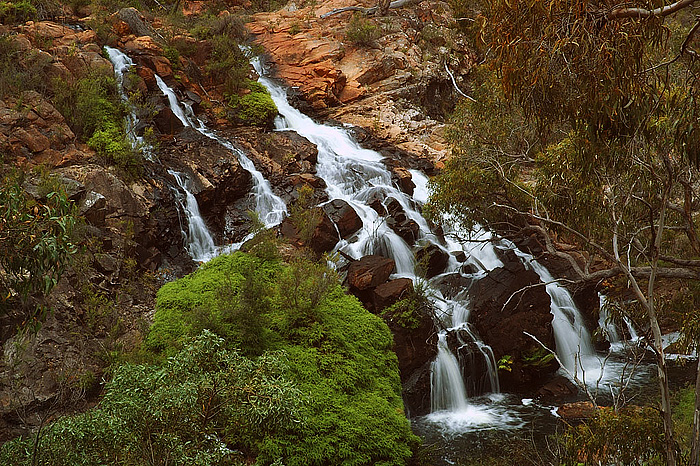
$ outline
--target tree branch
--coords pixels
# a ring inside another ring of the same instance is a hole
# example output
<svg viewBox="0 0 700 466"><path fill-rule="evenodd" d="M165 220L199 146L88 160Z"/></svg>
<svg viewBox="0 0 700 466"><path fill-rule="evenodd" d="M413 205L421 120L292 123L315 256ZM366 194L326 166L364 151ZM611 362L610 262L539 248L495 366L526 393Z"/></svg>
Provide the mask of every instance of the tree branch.
<svg viewBox="0 0 700 466"><path fill-rule="evenodd" d="M681 0L669 5L651 10L642 8L621 8L615 9L605 15L606 20L615 20L627 18L637 18L637 19L653 17L664 17L674 13L693 4L697 0Z"/></svg>

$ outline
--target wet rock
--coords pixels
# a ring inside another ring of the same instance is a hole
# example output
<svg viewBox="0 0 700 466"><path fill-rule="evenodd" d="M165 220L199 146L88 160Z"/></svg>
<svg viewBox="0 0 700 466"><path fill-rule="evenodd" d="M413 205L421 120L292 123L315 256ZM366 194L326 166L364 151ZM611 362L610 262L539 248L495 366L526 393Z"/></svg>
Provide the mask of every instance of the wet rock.
<svg viewBox="0 0 700 466"><path fill-rule="evenodd" d="M443 272L448 264L449 258L449 254L437 245L432 243L419 249L416 254L417 260L425 274L426 278L431 278Z"/></svg>
<svg viewBox="0 0 700 466"><path fill-rule="evenodd" d="M385 308L394 304L400 300L409 296L413 291L413 281L408 278L398 278L400 279L390 280L377 286L373 291L373 312L377 313Z"/></svg>
<svg viewBox="0 0 700 466"><path fill-rule="evenodd" d="M563 376L557 375L537 390L536 395L544 400L555 400L570 397L578 394L578 389L569 379Z"/></svg>
<svg viewBox="0 0 700 466"><path fill-rule="evenodd" d="M184 128L184 124L181 121L168 106L163 106L154 117L153 121L156 127L161 134L172 135L179 132Z"/></svg>
<svg viewBox="0 0 700 466"><path fill-rule="evenodd" d="M322 207L326 213L335 224L338 229L341 238L346 239L359 230L363 225L362 220L352 207L345 201L340 199L336 199L325 205Z"/></svg>
<svg viewBox="0 0 700 466"><path fill-rule="evenodd" d="M557 414L566 421L572 421L589 419L593 417L597 414L598 410L591 401L578 401L580 402L567 403L558 407L557 410Z"/></svg>
<svg viewBox="0 0 700 466"><path fill-rule="evenodd" d="M526 269L513 252L503 256L504 265L489 272L486 277L477 281L470 289L468 294L472 308L471 317L474 327L485 342L492 347L496 360L506 355L512 357L513 363L510 372L501 371L501 379L502 389L520 391L539 382L545 376L556 370L558 366L555 362L546 364L532 364L525 361L525 356L537 355L541 350L540 345L522 332L528 332L536 337L549 348L555 348L550 309L550 299L536 272Z"/></svg>
<svg viewBox="0 0 700 466"><path fill-rule="evenodd" d="M434 281L430 282L439 289L445 298L450 299L456 299L463 298L475 280L469 277L465 277L458 273L450 273L437 278Z"/></svg>
<svg viewBox="0 0 700 466"><path fill-rule="evenodd" d="M312 208L313 212L318 219L318 223L314 229L310 239L306 241L301 237L299 231L293 222L289 217L285 218L280 226L280 233L294 245L298 247L306 246L319 255L332 250L340 239L334 224L321 207Z"/></svg>
<svg viewBox="0 0 700 466"><path fill-rule="evenodd" d="M106 213L106 206L107 204L105 196L99 193L92 191L90 191L81 202L79 210L80 215L84 217L86 221L95 226L103 226L105 221Z"/></svg>
<svg viewBox="0 0 700 466"><path fill-rule="evenodd" d="M349 264L347 279L351 289L361 291L373 288L387 281L390 275L395 270L395 262L391 259L382 256L374 255L369 255Z"/></svg>
<svg viewBox="0 0 700 466"><path fill-rule="evenodd" d="M392 174L402 192L406 193L407 195L412 196L415 188L415 184L412 179L412 176L408 170L402 167L396 167L392 169Z"/></svg>
<svg viewBox="0 0 700 466"><path fill-rule="evenodd" d="M409 245L414 244L417 239L420 228L418 224L413 220L408 218L399 201L393 198L388 198L386 204L388 214L387 223L388 226Z"/></svg>

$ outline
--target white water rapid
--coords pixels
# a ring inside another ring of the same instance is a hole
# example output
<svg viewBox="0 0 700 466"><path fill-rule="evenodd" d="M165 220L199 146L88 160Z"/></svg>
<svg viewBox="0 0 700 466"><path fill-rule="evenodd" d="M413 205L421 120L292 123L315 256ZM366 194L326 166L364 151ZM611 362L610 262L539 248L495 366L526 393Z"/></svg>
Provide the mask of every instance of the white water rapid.
<svg viewBox="0 0 700 466"><path fill-rule="evenodd" d="M205 262L211 259L218 253L213 238L200 214L199 207L196 199L188 187L188 178L182 173L176 172L172 170L167 170L175 179L179 187L185 193L184 200L182 195L179 191L175 190L176 196L180 205L180 211L184 212L187 217L187 221L188 227L186 232L183 228L183 235L186 239L188 252L194 261L201 262Z"/></svg>
<svg viewBox="0 0 700 466"><path fill-rule="evenodd" d="M277 130L293 130L316 145L318 149L317 175L326 182L329 200L342 199L352 206L362 220L364 226L353 238L339 242L335 248L356 259L369 254L377 254L392 258L396 264L395 277L409 277L416 283L422 281L428 289L428 294L439 311L438 317L446 329L439 334L438 355L432 366L431 403L436 422L446 425L452 423L467 428L478 426L512 425L513 417L502 410L470 403L468 396L499 392L496 364L490 347L481 342L468 325L469 313L467 303L462 299L448 299L436 288L416 275L415 248L431 244L435 245L451 256L445 274L458 273L462 264L452 256L459 252L464 253L481 274L502 264L489 241L462 242L455 240L441 241L431 230L419 209L428 197L427 178L418 171L411 171L415 187L412 198L396 188L380 153L360 147L347 129L317 123L288 104L286 89L267 78L259 60L253 58L252 62L260 76L259 82L267 88L280 113L275 122ZM394 200L398 202L408 218L420 226L415 244L409 244L390 228L386 219L368 205L377 198L385 205ZM484 373L464 377L470 361L461 361L448 347L448 341L452 338L465 358L478 362ZM479 231L471 235L481 240L490 238L490 233Z"/></svg>
<svg viewBox="0 0 700 466"><path fill-rule="evenodd" d="M117 89L122 100L126 105L129 110L125 120L125 132L133 148L141 151L145 158L153 162L157 161L143 138L137 135L136 131L136 127L138 120L136 113L124 89L124 78L134 64L130 57L119 50L108 46L103 46L114 68L115 77L117 81Z"/></svg>
<svg viewBox="0 0 700 466"><path fill-rule="evenodd" d="M243 151L237 148L229 141L219 136L194 115L191 109L180 103L174 91L164 83L160 77L156 74L156 81L160 89L167 97L172 111L182 122L186 126L191 126L204 136L216 141L235 155L244 169L251 173L253 184L253 194L256 206L255 210L263 224L268 228L279 224L287 214L287 207L285 202L273 192L270 184Z"/></svg>

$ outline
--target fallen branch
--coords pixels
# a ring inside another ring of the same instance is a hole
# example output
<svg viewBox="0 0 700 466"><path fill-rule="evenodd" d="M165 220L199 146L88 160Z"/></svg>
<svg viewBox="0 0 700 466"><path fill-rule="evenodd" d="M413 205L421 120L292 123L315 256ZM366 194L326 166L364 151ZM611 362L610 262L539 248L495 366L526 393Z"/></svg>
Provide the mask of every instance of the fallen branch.
<svg viewBox="0 0 700 466"><path fill-rule="evenodd" d="M356 6L350 6L346 7L335 9L321 15L320 16L321 19L324 19L333 15L334 15L349 11L358 11L366 15L371 15L377 12L378 6L367 8ZM416 1L417 0L393 0L389 5L388 9L395 9L400 8Z"/></svg>

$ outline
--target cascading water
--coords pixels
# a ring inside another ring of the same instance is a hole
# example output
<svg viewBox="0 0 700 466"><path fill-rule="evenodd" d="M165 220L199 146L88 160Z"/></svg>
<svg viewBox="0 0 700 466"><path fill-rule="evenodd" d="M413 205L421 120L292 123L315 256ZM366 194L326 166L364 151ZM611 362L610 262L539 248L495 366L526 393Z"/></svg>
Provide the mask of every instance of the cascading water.
<svg viewBox="0 0 700 466"><path fill-rule="evenodd" d="M155 162L156 160L143 138L136 134L137 116L132 106L130 105L128 96L124 90L124 76L134 65L133 61L125 54L119 50L105 45L104 48L114 68L115 77L117 81L117 88L121 98L126 104L129 109L129 112L126 117L126 134L131 144L132 148L139 149L148 160Z"/></svg>
<svg viewBox="0 0 700 466"><path fill-rule="evenodd" d="M186 233L183 229L183 236L186 238L188 251L193 260L200 262L205 262L211 259L218 253L213 238L200 214L198 204L194 195L188 187L188 179L184 174L171 170L167 170L175 179L178 185L185 194L184 200L178 191L176 191L178 199L181 205L181 210L186 214L188 222L188 229Z"/></svg>
<svg viewBox="0 0 700 466"><path fill-rule="evenodd" d="M253 58L252 62L260 76L259 82L267 88L281 115L274 121L278 130L293 130L316 145L318 150L317 175L325 181L329 200L342 199L352 206L362 220L364 228L350 241L341 241L335 248L356 259L369 254L379 254L393 259L396 264L396 276L420 280L416 275L413 245L408 245L368 203L379 198L385 203L397 201L409 219L419 226L416 242L419 246L433 244L446 252L467 250L480 271L488 270L486 264L493 266L502 265L489 243L472 244L453 242L441 243L419 211L419 206L427 200L427 179L417 171L411 172L416 186L413 199L395 187L379 153L360 147L345 129L318 124L292 107L288 102L285 89L266 77L259 60ZM431 403L433 411L466 412L474 413L476 409L467 402L468 388L465 384L464 365L448 347L449 331L459 346L470 346L472 358L477 357L482 360L487 375L469 385L478 393L499 392L496 364L491 349L477 338L467 323L469 314L466 303L445 297L428 283L429 293L440 311L439 316L447 330L439 333L438 355L432 366L432 388ZM446 273L455 273L462 264L450 259ZM494 420L492 416L473 416L469 419Z"/></svg>
<svg viewBox="0 0 700 466"><path fill-rule="evenodd" d="M216 141L236 156L242 167L251 174L253 182L253 194L256 206L255 210L261 220L267 228L274 226L280 223L287 214L286 204L279 196L275 195L268 180L266 180L260 171L256 169L252 161L239 149L225 139L218 136L199 119L194 114L187 106L181 105L174 91L164 83L160 77L156 75L156 81L160 90L165 94L168 99L171 110L185 126L191 126L201 134Z"/></svg>

